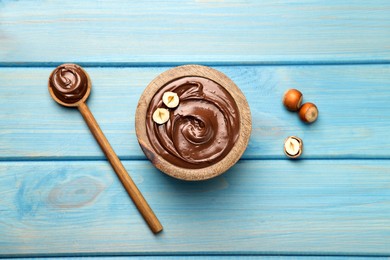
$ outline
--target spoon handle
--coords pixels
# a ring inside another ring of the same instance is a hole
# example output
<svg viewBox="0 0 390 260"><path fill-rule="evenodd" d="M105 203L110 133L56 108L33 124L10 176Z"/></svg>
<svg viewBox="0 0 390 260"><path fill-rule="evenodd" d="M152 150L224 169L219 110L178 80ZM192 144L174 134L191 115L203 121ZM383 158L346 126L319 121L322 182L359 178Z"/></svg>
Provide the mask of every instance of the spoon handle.
<svg viewBox="0 0 390 260"><path fill-rule="evenodd" d="M83 101L78 106L78 108L91 131L107 158L127 192L140 212L152 231L155 233L162 231L163 227L159 221L143 196L129 175L106 138L103 133L94 117L88 107Z"/></svg>

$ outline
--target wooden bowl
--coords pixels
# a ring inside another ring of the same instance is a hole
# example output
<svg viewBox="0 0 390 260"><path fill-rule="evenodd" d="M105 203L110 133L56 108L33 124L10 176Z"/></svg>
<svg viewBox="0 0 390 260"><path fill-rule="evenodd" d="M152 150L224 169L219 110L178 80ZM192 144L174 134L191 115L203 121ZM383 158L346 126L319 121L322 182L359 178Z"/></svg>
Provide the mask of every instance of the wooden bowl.
<svg viewBox="0 0 390 260"><path fill-rule="evenodd" d="M164 72L157 76L146 88L140 98L136 112L135 121L136 134L140 145L147 158L161 171L175 178L191 181L207 180L222 174L235 164L243 154L247 146L251 131L251 118L249 106L244 95L231 79L222 73L209 67L197 65L187 65L174 68ZM217 162L206 167L193 169L176 165L163 158L157 151L151 143L148 136L147 121L152 119L147 118L147 113L152 100L161 88L172 82L187 77L198 77L212 81L224 88L235 102L235 104L238 109L239 126L237 138L229 151Z"/></svg>

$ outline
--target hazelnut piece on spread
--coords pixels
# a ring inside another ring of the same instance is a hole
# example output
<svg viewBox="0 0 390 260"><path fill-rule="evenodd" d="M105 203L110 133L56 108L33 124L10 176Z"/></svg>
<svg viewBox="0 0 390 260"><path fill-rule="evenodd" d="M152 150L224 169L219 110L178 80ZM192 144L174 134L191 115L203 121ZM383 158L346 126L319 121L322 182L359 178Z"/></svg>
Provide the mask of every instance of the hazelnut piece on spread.
<svg viewBox="0 0 390 260"><path fill-rule="evenodd" d="M154 122L156 122L158 124L162 124L166 123L169 119L169 110L168 110L164 108L157 108L153 114L152 117Z"/></svg>
<svg viewBox="0 0 390 260"><path fill-rule="evenodd" d="M169 108L174 108L178 106L179 102L179 98L177 94L173 92L165 92L163 95L162 99L164 104Z"/></svg>

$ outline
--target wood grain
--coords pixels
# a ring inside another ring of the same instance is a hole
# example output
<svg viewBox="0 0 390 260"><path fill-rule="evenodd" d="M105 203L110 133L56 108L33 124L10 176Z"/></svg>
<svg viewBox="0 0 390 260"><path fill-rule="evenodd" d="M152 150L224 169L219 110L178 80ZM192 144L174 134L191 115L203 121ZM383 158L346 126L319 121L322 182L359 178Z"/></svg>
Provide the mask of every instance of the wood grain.
<svg viewBox="0 0 390 260"><path fill-rule="evenodd" d="M390 62L390 2L386 0L364 1L292 1L288 0L276 1L202 1L106 1L97 3L93 1L0 1L0 59L2 64L19 65L25 63L56 64L68 61L80 63L104 64L113 62L129 64L178 63L205 63L210 64L234 62L239 63L248 63L345 62Z"/></svg>
<svg viewBox="0 0 390 260"><path fill-rule="evenodd" d="M285 158L283 151L283 143L286 136L295 135L303 139L305 146L305 151L301 158L390 158L390 139L388 133L390 125L390 65L352 65L350 66L242 66L214 67L227 75L240 87L247 99L251 110L253 126L251 139L243 158L250 159ZM47 92L46 83L52 68L1 68L0 73L0 140L0 160L104 159L104 156L77 110L64 108L55 103ZM138 144L134 127L136 106L144 89L156 76L171 67L150 67L146 68L85 68L93 80L93 91L87 103L100 125L107 138L121 159L141 159L145 158ZM320 116L312 126L301 123L296 113L287 112L280 101L285 90L294 87L300 89L304 95L304 100L313 102L318 105Z"/></svg>
<svg viewBox="0 0 390 260"><path fill-rule="evenodd" d="M258 254L363 255L390 255L389 243L390 239L390 174L390 160L342 160L338 161L318 160L303 160L299 161L277 160L253 161L239 161L228 173L206 182L183 182L160 173L147 161L124 162L125 167L132 171L132 177L164 225L166 231L155 237L148 229L115 176L108 162L91 161L61 162L0 162L0 234L0 255L4 256L80 254L122 254L126 255L159 254Z"/></svg>

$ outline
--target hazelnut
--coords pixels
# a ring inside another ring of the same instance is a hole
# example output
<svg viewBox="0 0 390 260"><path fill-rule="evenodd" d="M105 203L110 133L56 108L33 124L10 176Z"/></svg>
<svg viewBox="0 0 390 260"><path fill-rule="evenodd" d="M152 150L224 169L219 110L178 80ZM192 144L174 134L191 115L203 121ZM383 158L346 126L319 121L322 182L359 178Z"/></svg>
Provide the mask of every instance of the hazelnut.
<svg viewBox="0 0 390 260"><path fill-rule="evenodd" d="M295 89L290 89L286 91L283 98L283 103L286 108L291 111L298 111L299 107L300 108L302 101L302 94L299 90Z"/></svg>
<svg viewBox="0 0 390 260"><path fill-rule="evenodd" d="M315 122L318 116L318 110L315 104L308 102L304 104L303 104L299 110L299 116L302 121L306 123L310 123Z"/></svg>
<svg viewBox="0 0 390 260"><path fill-rule="evenodd" d="M169 108L174 108L178 106L179 102L179 98L177 94L173 92L165 92L163 95L162 99L164 104Z"/></svg>
<svg viewBox="0 0 390 260"><path fill-rule="evenodd" d="M152 117L154 122L158 124L162 124L166 123L169 119L169 110L168 110L164 108L157 108L153 114Z"/></svg>
<svg viewBox="0 0 390 260"><path fill-rule="evenodd" d="M289 157L294 159L299 157L302 153L303 149L303 143L301 139L297 137L293 136L289 136L291 137L286 138L284 146L284 153Z"/></svg>

